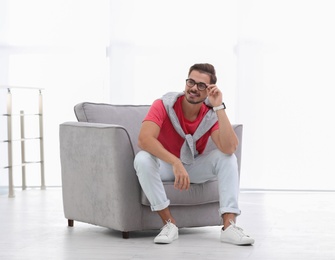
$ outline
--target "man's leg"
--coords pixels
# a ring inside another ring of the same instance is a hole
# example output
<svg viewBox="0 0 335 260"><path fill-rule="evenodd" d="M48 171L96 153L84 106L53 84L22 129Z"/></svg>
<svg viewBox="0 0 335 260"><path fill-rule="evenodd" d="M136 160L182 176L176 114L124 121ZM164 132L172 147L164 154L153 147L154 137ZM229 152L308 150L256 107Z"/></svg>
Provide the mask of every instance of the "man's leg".
<svg viewBox="0 0 335 260"><path fill-rule="evenodd" d="M227 228L229 228L227 227L231 225L231 221L234 221L232 222L236 223L236 217L237 215L233 213L225 213L223 214L222 215L223 225L223 229Z"/></svg>
<svg viewBox="0 0 335 260"><path fill-rule="evenodd" d="M200 155L196 158L194 163L191 165L185 165L186 169L189 174L191 182L194 183L203 183L209 180L218 179L219 198L220 206L219 212L223 219L233 218L240 214L240 211L238 205L239 183L238 169L236 157L235 155L228 155L224 154L218 150L214 150L206 154ZM230 225L229 221L226 221L228 226Z"/></svg>
<svg viewBox="0 0 335 260"><path fill-rule="evenodd" d="M254 240L242 232L244 231L235 225L236 217L241 213L238 206L239 183L238 168L236 157L235 155L227 155L218 150L214 150L207 154L201 155L196 158L195 163L190 166L186 166L186 170L189 172L191 182L196 183L201 183L217 177L218 183L220 206L219 212L223 220L224 230L221 231L221 241L240 245L253 244Z"/></svg>
<svg viewBox="0 0 335 260"><path fill-rule="evenodd" d="M164 226L161 231L158 235L154 240L155 243L160 243L165 244L170 243L174 240L178 238L178 229L175 224L175 220L172 216L168 207L170 202L167 198L163 184L162 179L162 175L167 179L174 180L174 175L167 169L161 166L161 161L155 157L148 153L144 151L140 151L135 157L134 166L141 186L143 191L146 195L151 205L151 210L156 211L161 218L164 224ZM159 173L164 170L164 174Z"/></svg>
<svg viewBox="0 0 335 260"><path fill-rule="evenodd" d="M161 211L169 206L170 202L167 197L165 191L161 177L159 172L160 170L160 160L155 157L149 153L144 151L140 151L136 156L134 162L134 167L139 180L141 186L150 203L152 211Z"/></svg>
<svg viewBox="0 0 335 260"><path fill-rule="evenodd" d="M176 221L175 220L171 214L169 209L168 207L162 210L158 211L157 212L161 218L162 219L164 226L167 222L171 221L170 222L176 225Z"/></svg>

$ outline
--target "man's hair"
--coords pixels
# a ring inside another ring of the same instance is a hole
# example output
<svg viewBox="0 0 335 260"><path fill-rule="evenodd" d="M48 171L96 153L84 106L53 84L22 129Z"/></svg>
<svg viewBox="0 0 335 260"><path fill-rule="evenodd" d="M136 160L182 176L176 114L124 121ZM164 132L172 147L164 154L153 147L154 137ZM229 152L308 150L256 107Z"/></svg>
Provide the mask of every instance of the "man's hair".
<svg viewBox="0 0 335 260"><path fill-rule="evenodd" d="M210 84L216 84L216 80L217 81L215 69L213 65L206 63L200 63L198 64L194 64L194 65L190 67L188 75L194 70L199 71L199 72L208 74L210 77Z"/></svg>

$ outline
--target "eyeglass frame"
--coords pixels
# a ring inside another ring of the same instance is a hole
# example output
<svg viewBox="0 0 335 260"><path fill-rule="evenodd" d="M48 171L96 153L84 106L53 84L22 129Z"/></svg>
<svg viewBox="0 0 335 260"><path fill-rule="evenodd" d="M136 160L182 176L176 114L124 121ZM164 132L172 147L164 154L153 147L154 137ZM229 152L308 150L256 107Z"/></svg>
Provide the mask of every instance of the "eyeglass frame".
<svg viewBox="0 0 335 260"><path fill-rule="evenodd" d="M197 82L194 80L190 78L189 78L187 79L186 80L186 85L191 88L192 87L195 85L196 85L198 90L200 91L204 91L208 86L209 85L203 82ZM199 84L201 84L205 85L205 88L201 89L203 88L199 88ZM188 82L191 81L193 82L192 86L189 85Z"/></svg>

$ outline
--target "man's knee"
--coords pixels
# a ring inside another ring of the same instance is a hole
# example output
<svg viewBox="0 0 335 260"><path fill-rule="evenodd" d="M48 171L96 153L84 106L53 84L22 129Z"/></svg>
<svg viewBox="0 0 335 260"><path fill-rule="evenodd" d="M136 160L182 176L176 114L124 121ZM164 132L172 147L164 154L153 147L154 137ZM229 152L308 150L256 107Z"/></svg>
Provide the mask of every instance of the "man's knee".
<svg viewBox="0 0 335 260"><path fill-rule="evenodd" d="M212 154L213 158L214 158L219 161L224 161L228 163L236 164L237 162L237 158L235 154L226 154L222 152L218 149L216 149L212 151Z"/></svg>
<svg viewBox="0 0 335 260"><path fill-rule="evenodd" d="M224 173L225 175L229 174L236 175L238 172L238 166L237 157L233 154L229 155L221 152L221 151L217 149L218 150L213 151L213 157L212 157L215 161L215 168L217 169L218 173Z"/></svg>
<svg viewBox="0 0 335 260"><path fill-rule="evenodd" d="M134 167L136 171L139 171L144 168L143 167L147 168L149 165L156 164L158 163L157 158L152 155L149 153L145 151L139 151L136 155L134 161Z"/></svg>

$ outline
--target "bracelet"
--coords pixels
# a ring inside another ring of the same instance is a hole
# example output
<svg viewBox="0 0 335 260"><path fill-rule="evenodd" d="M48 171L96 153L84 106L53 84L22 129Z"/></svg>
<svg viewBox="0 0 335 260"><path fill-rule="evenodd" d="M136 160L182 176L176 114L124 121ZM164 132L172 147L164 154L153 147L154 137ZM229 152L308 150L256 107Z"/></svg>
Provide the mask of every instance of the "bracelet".
<svg viewBox="0 0 335 260"><path fill-rule="evenodd" d="M222 103L222 105L215 107L213 107L213 111L215 112L221 109L226 109L226 107L224 103Z"/></svg>

